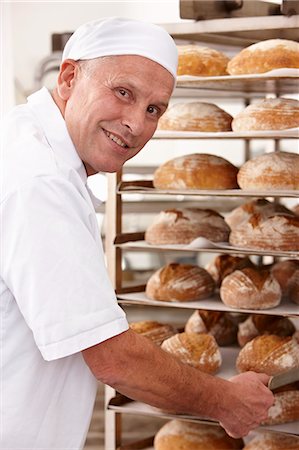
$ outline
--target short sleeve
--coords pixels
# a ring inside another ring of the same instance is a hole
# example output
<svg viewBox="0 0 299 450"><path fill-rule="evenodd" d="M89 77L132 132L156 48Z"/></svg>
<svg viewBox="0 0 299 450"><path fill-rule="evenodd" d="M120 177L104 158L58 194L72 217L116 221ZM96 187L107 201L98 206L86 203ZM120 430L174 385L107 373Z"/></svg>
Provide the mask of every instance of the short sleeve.
<svg viewBox="0 0 299 450"><path fill-rule="evenodd" d="M118 306L115 295L106 270L102 246L96 235L95 225L96 221L95 215L83 194L72 183L57 176L52 175L34 178L10 195L2 204L2 269L3 279L11 291L26 322L32 331L36 343L44 359L51 360L70 355L110 338L128 329L128 324L123 310Z"/></svg>

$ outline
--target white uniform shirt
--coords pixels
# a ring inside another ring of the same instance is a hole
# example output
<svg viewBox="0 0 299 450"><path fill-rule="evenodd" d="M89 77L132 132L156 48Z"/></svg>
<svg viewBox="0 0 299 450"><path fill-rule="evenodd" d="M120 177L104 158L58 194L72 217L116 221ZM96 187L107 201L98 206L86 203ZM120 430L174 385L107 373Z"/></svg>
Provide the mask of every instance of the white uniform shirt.
<svg viewBox="0 0 299 450"><path fill-rule="evenodd" d="M64 120L49 92L44 88L29 97L27 105L17 106L6 118L2 133L2 156L1 169L3 178L1 182L1 250L0 305L1 418L0 449L45 449L75 450L83 447L93 408L97 383L84 361L80 351L127 330L128 326L124 313L118 305L106 271L101 241L94 208L86 186L86 172L69 136Z"/></svg>

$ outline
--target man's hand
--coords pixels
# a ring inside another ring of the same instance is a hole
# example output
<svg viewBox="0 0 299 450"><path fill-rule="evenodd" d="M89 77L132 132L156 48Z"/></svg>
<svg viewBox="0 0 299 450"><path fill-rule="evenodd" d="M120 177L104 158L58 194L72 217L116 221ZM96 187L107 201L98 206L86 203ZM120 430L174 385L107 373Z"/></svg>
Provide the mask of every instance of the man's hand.
<svg viewBox="0 0 299 450"><path fill-rule="evenodd" d="M235 438L244 437L252 430L259 426L261 422L265 420L268 416L268 411L274 402L274 394L266 387L270 377L264 373L246 372L233 377L229 380L232 384L231 389L234 402L230 406L230 410L220 422L222 426L231 437Z"/></svg>

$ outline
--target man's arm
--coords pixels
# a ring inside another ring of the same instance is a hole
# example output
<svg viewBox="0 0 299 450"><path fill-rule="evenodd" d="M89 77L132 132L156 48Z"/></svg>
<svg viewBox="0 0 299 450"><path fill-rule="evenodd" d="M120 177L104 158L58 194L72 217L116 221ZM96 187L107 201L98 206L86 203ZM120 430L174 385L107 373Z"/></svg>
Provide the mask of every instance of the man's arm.
<svg viewBox="0 0 299 450"><path fill-rule="evenodd" d="M246 436L250 431L258 426L267 416L267 411L274 401L273 393L265 386L270 378L266 375L249 372L236 376L230 381L209 375L181 362L171 355L167 353L148 339L129 330L121 334L83 351L83 357L97 379L111 386L121 393L135 400L141 401L165 410L200 416L219 421L229 435L236 438Z"/></svg>

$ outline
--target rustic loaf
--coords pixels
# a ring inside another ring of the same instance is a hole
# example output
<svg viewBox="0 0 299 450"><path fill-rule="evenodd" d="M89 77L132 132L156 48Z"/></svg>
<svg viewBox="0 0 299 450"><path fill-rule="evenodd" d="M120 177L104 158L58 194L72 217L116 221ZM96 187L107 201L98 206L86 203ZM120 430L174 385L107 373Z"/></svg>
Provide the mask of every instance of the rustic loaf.
<svg viewBox="0 0 299 450"><path fill-rule="evenodd" d="M160 323L156 321L139 321L137 322L131 322L129 325L133 331L146 337L158 345L161 345L164 340L177 333L177 331L173 325Z"/></svg>
<svg viewBox="0 0 299 450"><path fill-rule="evenodd" d="M272 275L269 270L264 269L262 270L257 267L244 267L246 268L236 270L223 279L220 289L220 296L223 303L230 307L244 309L266 309L275 307L281 302L281 291L280 286L276 279Z"/></svg>
<svg viewBox="0 0 299 450"><path fill-rule="evenodd" d="M291 260L289 259L276 262L272 267L271 270L272 273L279 283L281 288L283 297L288 298L296 303L299 303L299 260Z"/></svg>
<svg viewBox="0 0 299 450"><path fill-rule="evenodd" d="M147 229L145 235L145 239L147 243L160 245L167 244L188 244L198 237L203 237L211 240L215 242L227 241L230 231L229 227L225 222L223 217L213 210L196 208L186 208L184 209L170 209L163 211L156 217L151 225Z"/></svg>
<svg viewBox="0 0 299 450"><path fill-rule="evenodd" d="M246 320L238 324L238 334L237 336L239 345L242 347L248 342L254 338L260 335L267 334L273 334L284 337L287 336L292 336L296 331L295 327L289 318L285 317L271 315L261 314L254 314L249 316Z"/></svg>
<svg viewBox="0 0 299 450"><path fill-rule="evenodd" d="M214 49L193 44L194 45L181 45L177 46L178 52L178 66L177 75L207 76L219 76L228 74L226 69L229 59L225 54Z"/></svg>
<svg viewBox="0 0 299 450"><path fill-rule="evenodd" d="M243 449L243 439L234 439L227 435L223 428L217 425L210 426L205 424L183 421L175 419L165 424L156 434L154 441L154 450L224 450Z"/></svg>
<svg viewBox="0 0 299 450"><path fill-rule="evenodd" d="M159 120L158 128L161 130L184 131L216 132L231 131L232 116L221 108L214 104L202 102L191 102L185 103L179 102L181 103L176 103L170 106Z"/></svg>
<svg viewBox="0 0 299 450"><path fill-rule="evenodd" d="M259 249L269 251L273 250L280 251L299 251L299 217L280 213L275 213L274 215L267 217L267 215L257 214L252 215L247 222L242 222L239 227L232 229L229 237L229 241L233 247L234 246L249 249Z"/></svg>
<svg viewBox="0 0 299 450"><path fill-rule="evenodd" d="M179 301L179 302L199 300L210 296L214 291L215 284L212 278L206 270L197 266L189 264L170 263L156 271L148 280L146 286L146 295L151 299L162 301L174 302Z"/></svg>
<svg viewBox="0 0 299 450"><path fill-rule="evenodd" d="M281 391L282 392L274 392L274 404L270 408L268 412L268 418L261 425L274 425L291 422L299 420L299 390L294 388L293 389Z"/></svg>
<svg viewBox="0 0 299 450"><path fill-rule="evenodd" d="M281 130L295 128L299 126L299 101L294 99L284 98L270 98L261 100L248 106L242 111L235 116L232 122L232 130L236 132L249 131L258 131Z"/></svg>
<svg viewBox="0 0 299 450"><path fill-rule="evenodd" d="M271 152L249 160L242 165L237 175L238 183L241 189L256 190L295 190L299 189L299 154L287 152Z"/></svg>
<svg viewBox="0 0 299 450"><path fill-rule="evenodd" d="M233 255L225 254L221 254L223 255L218 255L207 264L205 268L210 274L219 288L224 278L235 270L244 268L245 267L253 267L254 265L248 257L238 257Z"/></svg>
<svg viewBox="0 0 299 450"><path fill-rule="evenodd" d="M213 374L218 371L221 365L222 359L218 344L213 336L205 333L199 334L182 332L184 333L179 333L167 339L162 343L161 348L176 357L182 362L200 370L206 373Z"/></svg>
<svg viewBox="0 0 299 450"><path fill-rule="evenodd" d="M185 326L185 332L190 333L206 333L210 334L214 337L216 341L219 346L225 346L230 345L236 342L238 326L233 319L230 314L223 312L216 311L196 310L189 318Z"/></svg>
<svg viewBox="0 0 299 450"><path fill-rule="evenodd" d="M250 442L246 444L243 450L299 450L299 437L293 435L282 433L265 432L263 433L258 433Z"/></svg>
<svg viewBox="0 0 299 450"><path fill-rule="evenodd" d="M261 335L253 339L244 346L240 351L236 361L236 367L239 372L243 372L252 370L261 373L265 373L269 375L274 375L295 367L299 367L299 344L293 337L283 337L275 335Z"/></svg>
<svg viewBox="0 0 299 450"><path fill-rule="evenodd" d="M218 156L207 154L200 154L196 153L178 157L170 160L158 167L154 173L153 186L158 189L234 189L238 187L237 182L237 176L238 170L235 166L225 159Z"/></svg>
<svg viewBox="0 0 299 450"><path fill-rule="evenodd" d="M260 199L252 200L241 205L237 207L225 216L225 220L232 230L241 225L242 223L247 221L255 214L260 214L264 216L268 216L272 215L276 213L284 213L294 215L291 210L290 210L283 205L279 203L269 201L263 198Z"/></svg>
<svg viewBox="0 0 299 450"><path fill-rule="evenodd" d="M237 75L263 73L276 69L285 68L299 68L299 43L291 40L277 39L270 39L253 44L244 49L232 58L228 63L227 70L230 75Z"/></svg>

